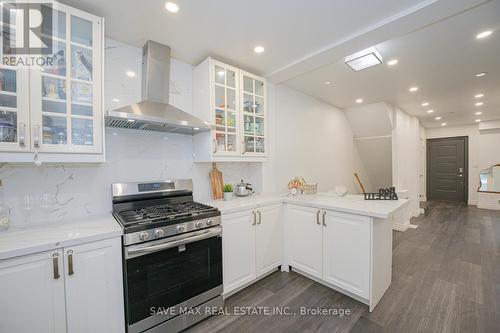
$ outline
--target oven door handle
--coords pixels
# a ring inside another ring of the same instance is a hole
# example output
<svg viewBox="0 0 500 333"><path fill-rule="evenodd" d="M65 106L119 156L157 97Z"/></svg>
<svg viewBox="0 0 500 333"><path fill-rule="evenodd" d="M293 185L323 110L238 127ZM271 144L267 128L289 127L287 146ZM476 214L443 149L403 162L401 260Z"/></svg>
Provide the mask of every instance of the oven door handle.
<svg viewBox="0 0 500 333"><path fill-rule="evenodd" d="M222 233L222 228L218 227L214 228L208 229L203 233L199 234L193 236L187 237L177 240L167 242L161 244L138 248L131 248L127 250L127 256L128 258L150 253L152 253L167 249L172 248L179 246L202 240L213 237L220 236Z"/></svg>

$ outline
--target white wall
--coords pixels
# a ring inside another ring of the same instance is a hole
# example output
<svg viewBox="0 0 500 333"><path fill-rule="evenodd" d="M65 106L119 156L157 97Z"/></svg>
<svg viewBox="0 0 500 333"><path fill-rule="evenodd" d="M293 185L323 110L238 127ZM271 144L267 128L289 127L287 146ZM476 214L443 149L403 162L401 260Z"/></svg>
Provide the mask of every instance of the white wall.
<svg viewBox="0 0 500 333"><path fill-rule="evenodd" d="M426 130L426 138L430 139L434 138L438 138L462 136L467 136L469 140L469 204L476 205L478 196L477 191L479 184L479 173L480 171L500 162L500 151L499 147L500 141L500 133L495 131L491 132L480 132L477 125L469 125L471 126L431 128Z"/></svg>
<svg viewBox="0 0 500 333"><path fill-rule="evenodd" d="M350 192L354 191L353 164L353 136L350 125L342 111L311 97L279 84L275 89L276 106L275 139L276 187L277 191L286 191L288 182L295 176L303 176L307 182L318 183L318 191L325 191L333 189L335 185L342 184L348 186Z"/></svg>
<svg viewBox="0 0 500 333"><path fill-rule="evenodd" d="M409 210L410 216L418 216L420 212L421 176L423 172L421 158L421 129L419 121L416 117L410 116L395 106L394 111L393 148L393 183L397 190L408 190L409 199L410 201Z"/></svg>

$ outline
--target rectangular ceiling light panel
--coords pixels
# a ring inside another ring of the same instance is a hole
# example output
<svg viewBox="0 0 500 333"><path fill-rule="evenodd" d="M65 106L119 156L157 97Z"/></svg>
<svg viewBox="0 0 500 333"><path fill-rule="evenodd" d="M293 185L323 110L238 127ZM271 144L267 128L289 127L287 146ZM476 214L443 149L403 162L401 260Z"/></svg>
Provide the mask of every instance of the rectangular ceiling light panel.
<svg viewBox="0 0 500 333"><path fill-rule="evenodd" d="M361 51L348 56L345 59L345 63L349 66L356 71L358 71L377 65L382 63L382 57L378 51L375 48L371 47Z"/></svg>

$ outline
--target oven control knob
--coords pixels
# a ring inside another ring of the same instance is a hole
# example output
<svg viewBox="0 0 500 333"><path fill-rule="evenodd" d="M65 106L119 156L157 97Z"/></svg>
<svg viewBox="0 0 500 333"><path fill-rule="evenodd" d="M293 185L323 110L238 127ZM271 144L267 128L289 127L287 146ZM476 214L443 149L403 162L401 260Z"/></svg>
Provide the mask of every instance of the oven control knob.
<svg viewBox="0 0 500 333"><path fill-rule="evenodd" d="M185 226L183 225L178 225L177 228L178 233L180 233L184 231L185 230Z"/></svg>
<svg viewBox="0 0 500 333"><path fill-rule="evenodd" d="M154 234L156 238L160 238L164 236L165 232L164 234L164 230L160 229L156 229L154 232Z"/></svg>
<svg viewBox="0 0 500 333"><path fill-rule="evenodd" d="M140 234L139 237L140 240L145 241L149 239L149 234L146 232L144 232Z"/></svg>
<svg viewBox="0 0 500 333"><path fill-rule="evenodd" d="M200 228L203 227L203 222L201 221L199 221L195 223L196 228Z"/></svg>
<svg viewBox="0 0 500 333"><path fill-rule="evenodd" d="M206 222L207 227L208 226L212 225L213 221L212 219L208 219Z"/></svg>

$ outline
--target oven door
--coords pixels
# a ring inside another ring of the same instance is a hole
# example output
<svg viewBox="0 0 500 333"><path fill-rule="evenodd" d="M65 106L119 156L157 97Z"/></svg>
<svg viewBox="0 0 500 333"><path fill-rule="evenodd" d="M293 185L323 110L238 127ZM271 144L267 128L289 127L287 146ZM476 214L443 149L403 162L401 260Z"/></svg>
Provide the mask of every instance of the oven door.
<svg viewBox="0 0 500 333"><path fill-rule="evenodd" d="M184 309L197 306L222 294L222 228L218 226L164 239L131 246L125 248L125 284L126 314L129 333L142 332L165 321L177 315Z"/></svg>

